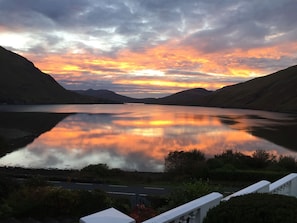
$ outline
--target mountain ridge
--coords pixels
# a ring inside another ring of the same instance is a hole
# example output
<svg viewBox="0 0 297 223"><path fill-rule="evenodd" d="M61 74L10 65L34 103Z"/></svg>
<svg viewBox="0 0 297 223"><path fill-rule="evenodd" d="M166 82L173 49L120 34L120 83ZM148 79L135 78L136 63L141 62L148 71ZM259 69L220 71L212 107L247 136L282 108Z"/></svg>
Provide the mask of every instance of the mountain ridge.
<svg viewBox="0 0 297 223"><path fill-rule="evenodd" d="M87 89L89 90L74 90L74 92L84 95L89 96L101 98L108 100L111 100L118 103L144 103L144 99L138 99L122 95L116 93L112 91L104 89L100 89L96 90L92 89Z"/></svg>
<svg viewBox="0 0 297 223"><path fill-rule="evenodd" d="M292 66L265 76L255 78L248 81L226 86L215 91L211 91L201 88L190 89L179 92L160 98L148 98L138 99L124 96L108 90L79 90L73 91L67 90L57 83L55 79L48 74L42 72L30 61L23 57L0 46L0 65L1 69L0 78L0 104L66 104L71 103L75 104L84 103L143 103L152 104L177 105L234 108L262 110L281 112L297 113L297 65Z"/></svg>
<svg viewBox="0 0 297 223"><path fill-rule="evenodd" d="M39 104L74 103L101 103L105 101L94 98L83 96L65 89L52 77L48 74L42 72L30 61L24 57L0 46L0 65L1 69L0 78L0 104Z"/></svg>
<svg viewBox="0 0 297 223"><path fill-rule="evenodd" d="M153 103L159 104L176 105L186 105L212 107L233 108L263 110L279 112L297 113L297 65L294 65L285 69L260 77L255 78L250 80L232 85L226 86L215 91L207 93L203 95L196 95L195 97L189 98L190 93L195 89L185 90L160 99L156 99ZM170 101L165 99L170 97ZM178 98L175 96L178 95Z"/></svg>

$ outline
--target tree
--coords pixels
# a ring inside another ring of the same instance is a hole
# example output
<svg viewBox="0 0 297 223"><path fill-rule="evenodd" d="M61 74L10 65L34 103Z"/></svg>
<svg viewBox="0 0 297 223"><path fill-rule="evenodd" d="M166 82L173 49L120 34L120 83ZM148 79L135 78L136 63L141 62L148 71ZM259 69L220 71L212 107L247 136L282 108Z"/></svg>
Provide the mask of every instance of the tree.
<svg viewBox="0 0 297 223"><path fill-rule="evenodd" d="M244 169L248 167L249 162L251 158L251 157L248 156L243 154L243 153L231 150L226 150L221 154L215 155L214 158L209 159L208 162L209 165L212 169L226 167L226 166L240 169Z"/></svg>
<svg viewBox="0 0 297 223"><path fill-rule="evenodd" d="M297 163L295 158L290 156L282 156L282 154L279 158L278 163L279 166L289 171L296 171L297 169Z"/></svg>
<svg viewBox="0 0 297 223"><path fill-rule="evenodd" d="M204 172L206 167L205 156L201 151L197 150L193 150L191 151L178 151L170 152L166 158L165 156L165 172L195 176L199 176Z"/></svg>
<svg viewBox="0 0 297 223"><path fill-rule="evenodd" d="M264 150L256 150L252 155L252 163L253 167L258 168L264 168L276 161L276 157L268 152Z"/></svg>

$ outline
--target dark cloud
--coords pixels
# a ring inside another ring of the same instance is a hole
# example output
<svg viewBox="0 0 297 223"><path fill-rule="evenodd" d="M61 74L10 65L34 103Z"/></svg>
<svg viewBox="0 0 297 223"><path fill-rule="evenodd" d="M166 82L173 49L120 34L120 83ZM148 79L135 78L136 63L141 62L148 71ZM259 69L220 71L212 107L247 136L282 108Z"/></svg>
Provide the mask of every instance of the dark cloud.
<svg viewBox="0 0 297 223"><path fill-rule="evenodd" d="M297 15L292 8L297 8L297 1L285 0L283 1L225 1L233 4L228 5L228 7L219 7L217 13L210 11L209 12L213 18L208 18L209 27L198 31L186 37L184 43L195 47L207 53L217 52L223 50L239 48L244 49L248 49L266 45L267 46L281 42L284 38L297 29L293 24L297 19ZM281 32L286 32L282 36L273 38L273 36L278 34Z"/></svg>
<svg viewBox="0 0 297 223"><path fill-rule="evenodd" d="M112 1L103 0L99 1L91 0L54 0L48 1L24 0L0 0L0 25L9 29L34 30L47 32L51 30L70 30L75 33L80 32L99 38L116 34L123 37L124 44L138 49L144 45L152 45L161 41L165 41L173 36L184 36L184 44L189 44L206 52L210 52L239 47L244 49L272 43L287 37L285 36L268 40L268 36L281 32L290 33L297 28L294 23L297 19L297 15L295 11L297 4L295 0L244 1L226 0L203 1L190 0L186 1L176 0L142 0L138 1L134 0ZM292 34L289 38L295 38Z"/></svg>
<svg viewBox="0 0 297 223"><path fill-rule="evenodd" d="M183 75L197 76L210 77L211 75L199 72L192 71L186 70L175 70L169 69L171 70L167 70L166 73L168 74Z"/></svg>

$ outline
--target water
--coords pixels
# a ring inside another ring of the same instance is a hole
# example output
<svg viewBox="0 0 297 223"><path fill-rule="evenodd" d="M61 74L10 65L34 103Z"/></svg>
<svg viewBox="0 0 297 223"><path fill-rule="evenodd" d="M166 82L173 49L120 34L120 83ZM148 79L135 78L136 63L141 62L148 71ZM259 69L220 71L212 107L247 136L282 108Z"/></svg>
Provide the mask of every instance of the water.
<svg viewBox="0 0 297 223"><path fill-rule="evenodd" d="M112 168L119 168L127 170L148 171L163 171L164 158L170 151L179 150L186 151L196 149L203 151L208 157L221 153L225 150L232 149L250 155L257 149L266 150L276 155L287 155L297 157L297 141L295 135L297 128L297 116L288 114L249 110L194 107L133 104L123 105L51 105L25 106L0 106L0 137L10 143L2 144L0 162L0 166L17 166L33 168L40 168L79 169L91 164L105 163Z"/></svg>

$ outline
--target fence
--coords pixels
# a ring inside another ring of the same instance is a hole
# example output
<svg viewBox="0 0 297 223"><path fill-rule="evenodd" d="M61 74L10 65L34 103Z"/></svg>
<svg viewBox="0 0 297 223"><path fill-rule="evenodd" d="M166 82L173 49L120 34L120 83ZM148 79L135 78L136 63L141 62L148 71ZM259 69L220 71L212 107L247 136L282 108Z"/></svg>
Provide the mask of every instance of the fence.
<svg viewBox="0 0 297 223"><path fill-rule="evenodd" d="M292 173L271 184L269 181L263 180L258 182L224 198L221 193L214 192L182 205L143 222L144 223L202 223L209 209L217 205L222 201L226 201L233 197L247 194L252 193L267 193L280 194L289 196L293 196L297 197L297 173ZM80 222L83 223L106 223L106 221L101 221L106 214L107 210L100 212L81 218ZM116 222L119 223L134 222L130 217L125 215L114 209L112 211L117 213L118 218Z"/></svg>
<svg viewBox="0 0 297 223"><path fill-rule="evenodd" d="M280 194L289 196L293 196L297 197L297 173L292 173L288 175L269 185L269 192L275 194Z"/></svg>
<svg viewBox="0 0 297 223"><path fill-rule="evenodd" d="M212 193L192 201L168 211L161 214L148 220L143 222L144 223L166 223L177 222L198 223L202 223L203 220L206 215L208 210L213 207L219 204L221 199L223 198L222 194L215 192Z"/></svg>

